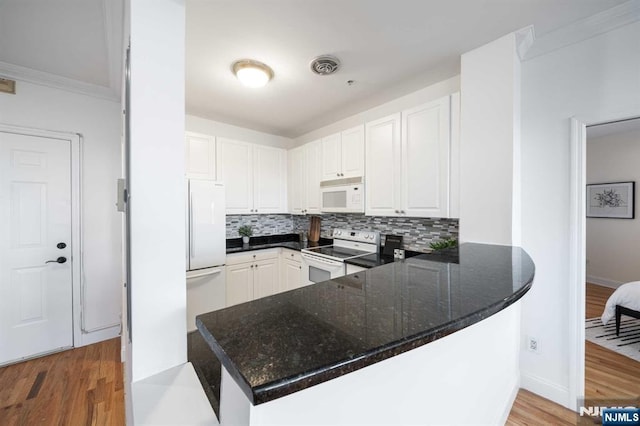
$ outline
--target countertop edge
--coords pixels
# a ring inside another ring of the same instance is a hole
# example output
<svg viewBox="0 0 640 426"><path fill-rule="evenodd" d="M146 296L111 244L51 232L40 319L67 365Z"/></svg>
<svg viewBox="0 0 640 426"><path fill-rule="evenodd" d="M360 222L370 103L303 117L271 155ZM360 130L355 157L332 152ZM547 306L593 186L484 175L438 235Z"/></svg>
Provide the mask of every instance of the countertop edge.
<svg viewBox="0 0 640 426"><path fill-rule="evenodd" d="M358 358L351 359L327 369L317 368L304 373L290 380L286 384L280 383L274 383L256 387L252 390L247 381L242 377L243 391L254 405L265 403L293 393L376 363L440 339L486 319L510 306L519 300L530 290L535 274L535 269L531 276L524 285L509 297L494 303L481 310L467 315L452 322L443 324L437 328L431 329L428 333L418 334L405 339L360 355ZM292 385L306 379L304 386L299 389ZM232 375L237 377L240 373L236 370ZM232 364L229 359L223 365Z"/></svg>

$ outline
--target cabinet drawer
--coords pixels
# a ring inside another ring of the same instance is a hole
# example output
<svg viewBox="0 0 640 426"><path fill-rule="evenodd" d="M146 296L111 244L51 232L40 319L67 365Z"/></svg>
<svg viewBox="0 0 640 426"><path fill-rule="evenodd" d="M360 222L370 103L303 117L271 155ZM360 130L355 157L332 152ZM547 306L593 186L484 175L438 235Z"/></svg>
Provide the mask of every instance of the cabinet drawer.
<svg viewBox="0 0 640 426"><path fill-rule="evenodd" d="M278 258L279 254L279 249L275 248L276 249L272 249L256 250L247 252L230 254L226 256L226 265L232 265L263 260L272 259Z"/></svg>
<svg viewBox="0 0 640 426"><path fill-rule="evenodd" d="M282 260L286 259L291 260L296 262L300 262L302 261L300 252L294 250L284 249L282 251Z"/></svg>

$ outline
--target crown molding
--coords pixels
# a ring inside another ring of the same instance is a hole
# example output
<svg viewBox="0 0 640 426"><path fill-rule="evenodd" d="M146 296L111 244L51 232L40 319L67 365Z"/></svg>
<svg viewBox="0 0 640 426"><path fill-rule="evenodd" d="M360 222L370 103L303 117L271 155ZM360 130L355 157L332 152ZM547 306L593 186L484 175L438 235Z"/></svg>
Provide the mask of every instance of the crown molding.
<svg viewBox="0 0 640 426"><path fill-rule="evenodd" d="M524 60L527 53L535 41L535 31L533 25L530 25L519 30L515 31L516 41L516 47L518 55L521 61Z"/></svg>
<svg viewBox="0 0 640 426"><path fill-rule="evenodd" d="M640 0L631 0L624 3L558 29L551 32L535 40L531 47L525 55L524 60L528 60L585 40L635 22L640 20Z"/></svg>
<svg viewBox="0 0 640 426"><path fill-rule="evenodd" d="M120 97L118 92L111 88L84 82L28 68L0 61L0 76L11 79L22 81L86 95L112 101L119 101Z"/></svg>

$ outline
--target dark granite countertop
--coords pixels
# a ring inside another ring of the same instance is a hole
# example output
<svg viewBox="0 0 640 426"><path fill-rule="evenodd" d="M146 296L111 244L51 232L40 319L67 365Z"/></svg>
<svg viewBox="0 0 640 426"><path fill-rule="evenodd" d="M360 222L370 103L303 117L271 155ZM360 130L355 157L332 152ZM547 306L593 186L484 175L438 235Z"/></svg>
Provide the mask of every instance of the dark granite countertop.
<svg viewBox="0 0 640 426"><path fill-rule="evenodd" d="M480 321L504 309L522 297L530 289L534 274L534 264L525 251L520 248L468 243L459 247L459 263L436 262L423 255L391 263L364 271L197 316L196 323L205 340L254 405L270 401L348 373L439 339Z"/></svg>
<svg viewBox="0 0 640 426"><path fill-rule="evenodd" d="M301 243L299 234L283 234L281 235L259 236L250 238L249 244L242 244L242 238L226 239L226 252L227 254L280 247L299 251L304 248L328 245L332 245L332 239L320 238L320 241L315 243L306 241Z"/></svg>
<svg viewBox="0 0 640 426"><path fill-rule="evenodd" d="M347 259L343 262L362 267L367 269L391 263L395 261L394 257L389 255L384 255L380 253L372 253L372 254L355 258ZM423 253L406 250L405 253L405 257L408 258L419 256L426 256L425 259L436 261L454 263L458 263L458 257L457 250L453 253L444 254L436 252L432 253Z"/></svg>

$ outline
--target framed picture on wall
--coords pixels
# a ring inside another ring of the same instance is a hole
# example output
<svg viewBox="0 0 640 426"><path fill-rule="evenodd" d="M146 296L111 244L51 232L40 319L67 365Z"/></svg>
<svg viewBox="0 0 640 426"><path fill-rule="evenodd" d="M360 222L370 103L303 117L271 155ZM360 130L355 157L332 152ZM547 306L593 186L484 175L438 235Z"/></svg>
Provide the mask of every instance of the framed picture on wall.
<svg viewBox="0 0 640 426"><path fill-rule="evenodd" d="M588 184L586 187L586 216L592 218L611 218L634 219L634 200L635 182L629 182L604 183L600 184Z"/></svg>

